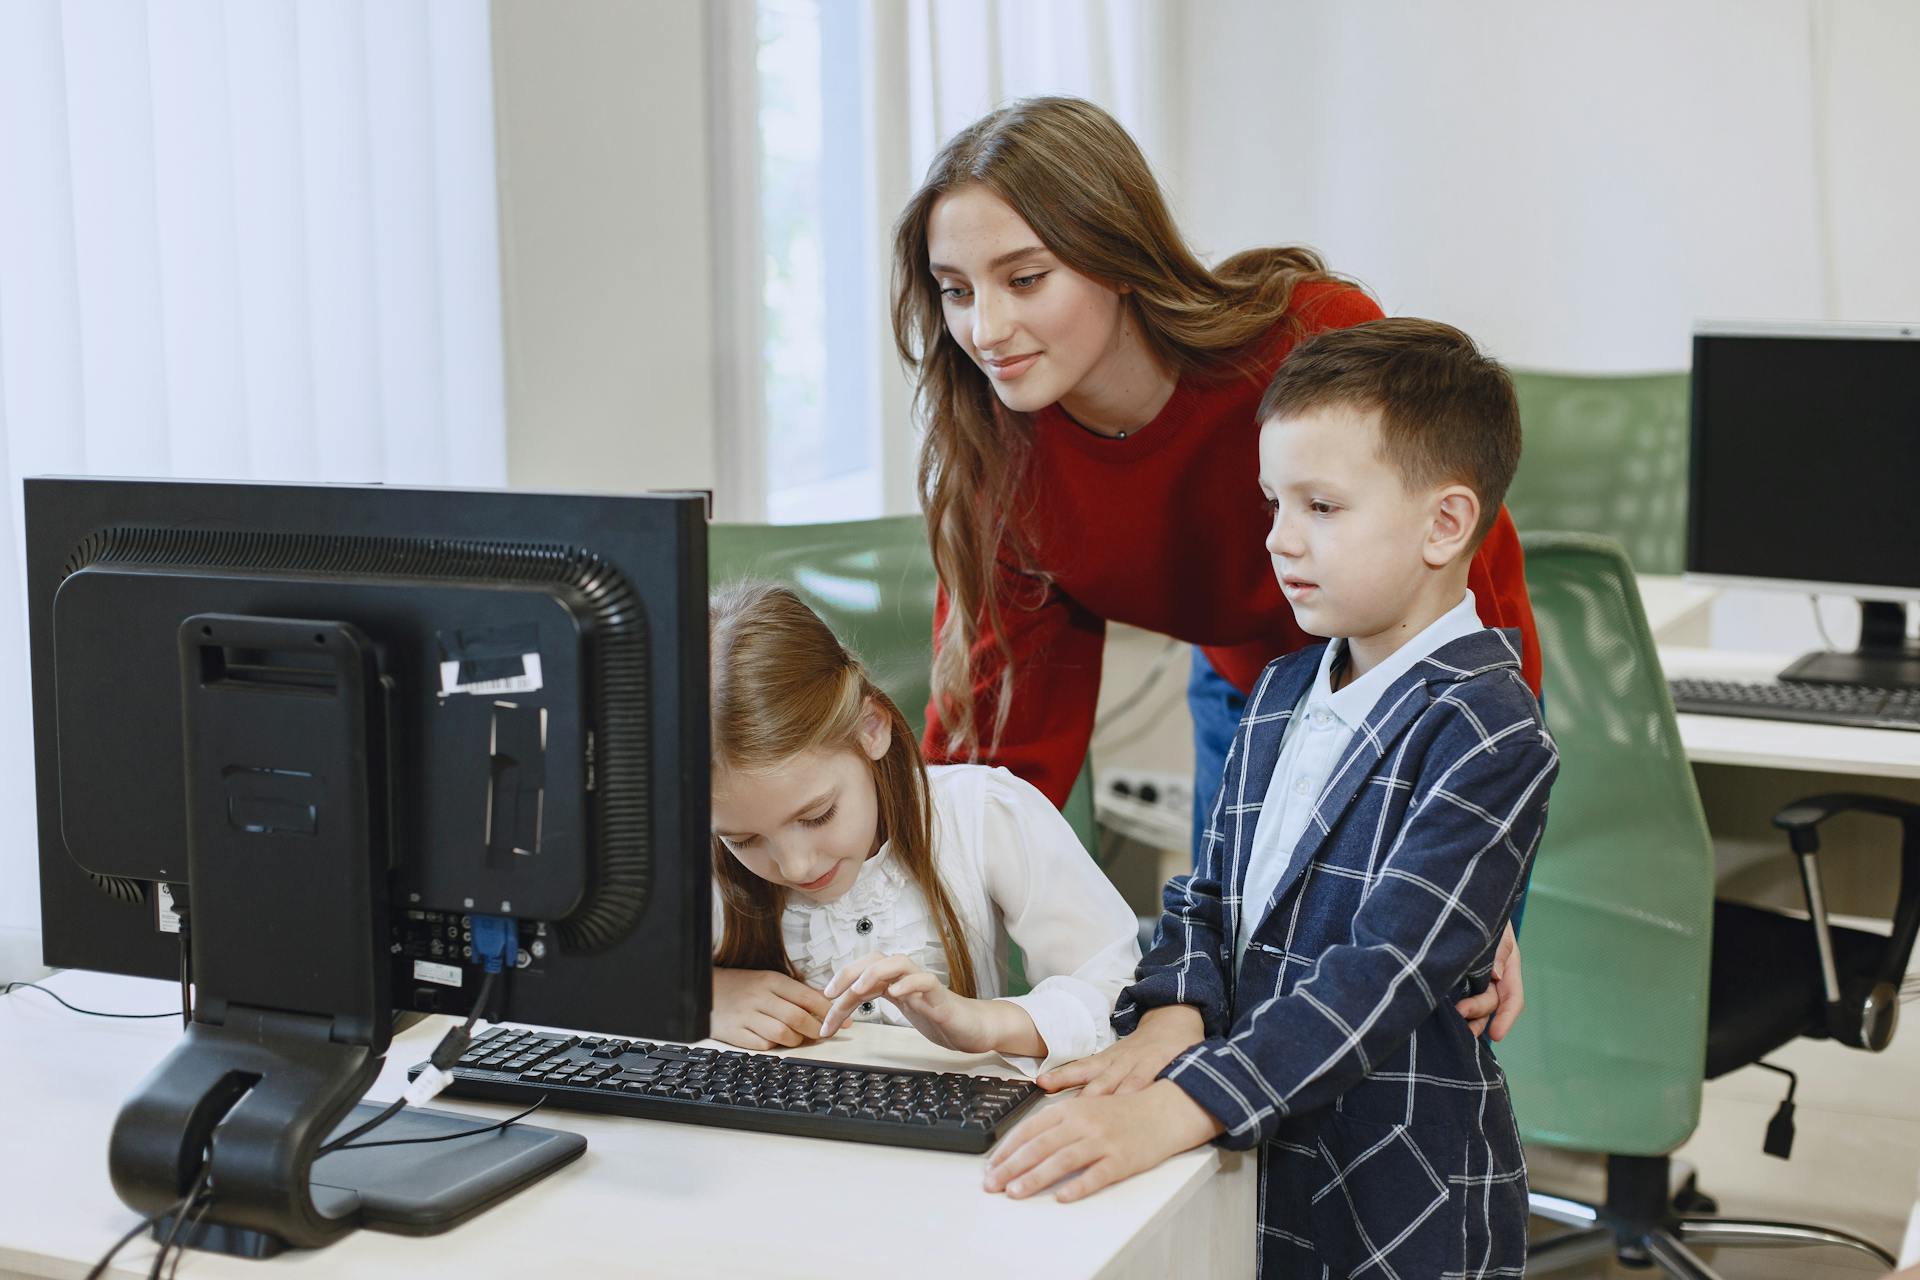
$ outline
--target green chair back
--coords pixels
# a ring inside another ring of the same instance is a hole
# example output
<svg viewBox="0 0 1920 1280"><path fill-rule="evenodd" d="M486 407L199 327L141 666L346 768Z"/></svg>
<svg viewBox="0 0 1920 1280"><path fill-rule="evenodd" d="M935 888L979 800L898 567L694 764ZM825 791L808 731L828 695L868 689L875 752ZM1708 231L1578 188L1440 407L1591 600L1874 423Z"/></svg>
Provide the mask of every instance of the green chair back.
<svg viewBox="0 0 1920 1280"><path fill-rule="evenodd" d="M922 519L914 515L808 525L713 524L709 530L709 577L715 585L752 578L778 582L793 589L866 662L876 682L897 703L918 734L923 732L930 688L930 648L936 581Z"/></svg>
<svg viewBox="0 0 1920 1280"><path fill-rule="evenodd" d="M1634 566L1642 573L1678 574L1684 564L1690 378L1684 373L1625 376L1583 376L1517 371L1513 375L1524 432L1523 458L1505 500L1519 531L1554 530L1596 533L1622 542Z"/></svg>
<svg viewBox="0 0 1920 1280"><path fill-rule="evenodd" d="M1681 1144L1697 1124L1705 1062L1713 890L1713 849L1631 567L1617 542L1586 534L1523 534L1528 586L1544 657L1545 715L1562 757L1529 892L1523 947L1527 1010L1496 1052L1508 1076L1521 1133L1527 1141L1563 1148L1626 1155L1662 1155Z"/></svg>
<svg viewBox="0 0 1920 1280"><path fill-rule="evenodd" d="M896 702L919 736L923 732L930 693L931 647L937 580L922 518L912 515L843 522L796 525L713 524L709 531L709 579L716 585L749 578L777 581L794 589L867 664L876 682ZM1090 768L1084 765L1063 812L1088 851L1096 849Z"/></svg>

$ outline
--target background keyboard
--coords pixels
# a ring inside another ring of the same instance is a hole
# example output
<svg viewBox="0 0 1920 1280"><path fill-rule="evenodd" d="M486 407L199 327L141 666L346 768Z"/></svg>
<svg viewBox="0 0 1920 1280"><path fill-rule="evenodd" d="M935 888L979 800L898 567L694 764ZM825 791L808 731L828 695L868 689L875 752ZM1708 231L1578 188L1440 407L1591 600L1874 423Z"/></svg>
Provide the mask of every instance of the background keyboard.
<svg viewBox="0 0 1920 1280"><path fill-rule="evenodd" d="M632 1040L552 1035L496 1026L475 1039L456 1066L447 1094L527 1105L544 1095L547 1106L802 1136L971 1153L984 1152L1042 1092L1027 1080L894 1069ZM425 1064L409 1068L414 1079Z"/></svg>
<svg viewBox="0 0 1920 1280"><path fill-rule="evenodd" d="M1683 678L1668 680L1676 710L1684 713L1736 716L1861 727L1920 730L1920 690L1776 681L1748 682Z"/></svg>

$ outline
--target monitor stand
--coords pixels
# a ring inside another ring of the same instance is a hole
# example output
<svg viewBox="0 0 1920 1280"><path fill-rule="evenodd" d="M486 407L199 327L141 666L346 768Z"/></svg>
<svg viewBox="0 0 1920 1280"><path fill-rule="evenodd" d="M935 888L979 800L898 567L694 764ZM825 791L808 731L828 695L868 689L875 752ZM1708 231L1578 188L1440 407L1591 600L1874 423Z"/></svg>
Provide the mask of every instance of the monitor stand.
<svg viewBox="0 0 1920 1280"><path fill-rule="evenodd" d="M1862 621L1859 645L1852 653L1818 651L1805 655L1780 673L1779 679L1790 682L1853 685L1897 689L1920 689L1920 645L1908 639L1906 632L1907 608L1898 601L1860 601Z"/></svg>
<svg viewBox="0 0 1920 1280"><path fill-rule="evenodd" d="M520 1123L483 1133L487 1118L435 1109L410 1107L403 1110L361 1141L407 1143L361 1150L357 1145L340 1149L312 1161L308 1190L319 1213L326 1218L384 1232L409 1235L439 1234L456 1226L583 1154L587 1140L578 1134ZM171 1213L150 1228L153 1241L256 1259L276 1256L288 1248L284 1237L254 1229L240 1228L191 1212L178 1229ZM330 1140L376 1117L385 1108L362 1101L334 1128Z"/></svg>
<svg viewBox="0 0 1920 1280"><path fill-rule="evenodd" d="M181 1039L124 1104L112 1132L107 1163L116 1194L135 1211L162 1219L164 1240L183 1219L189 1244L254 1257L328 1243L364 1224L422 1233L448 1228L576 1157L586 1144L580 1136L517 1126L481 1137L319 1154L324 1141L369 1114L359 1100L378 1076L390 1036L387 702L391 683L369 638L347 622L203 614L187 618L179 628L189 881L193 887L192 967L199 983L191 1021ZM486 1122L405 1108L360 1142L461 1134ZM204 1187L204 1207L187 1193Z"/></svg>

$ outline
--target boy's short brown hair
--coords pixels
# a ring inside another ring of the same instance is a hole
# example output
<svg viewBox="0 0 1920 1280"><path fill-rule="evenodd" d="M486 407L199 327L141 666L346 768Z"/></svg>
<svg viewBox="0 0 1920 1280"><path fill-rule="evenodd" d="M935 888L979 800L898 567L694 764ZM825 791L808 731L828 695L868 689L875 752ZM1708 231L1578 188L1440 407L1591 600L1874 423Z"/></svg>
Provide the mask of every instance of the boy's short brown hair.
<svg viewBox="0 0 1920 1280"><path fill-rule="evenodd" d="M1262 397L1256 418L1260 424L1335 405L1380 412L1380 455L1397 468L1409 489L1454 482L1473 488L1483 508L1472 542L1477 548L1496 518L1521 456L1521 427L1512 381L1501 364L1480 352L1471 338L1459 329L1436 321L1409 317L1385 319L1319 333L1298 346L1284 361Z"/></svg>

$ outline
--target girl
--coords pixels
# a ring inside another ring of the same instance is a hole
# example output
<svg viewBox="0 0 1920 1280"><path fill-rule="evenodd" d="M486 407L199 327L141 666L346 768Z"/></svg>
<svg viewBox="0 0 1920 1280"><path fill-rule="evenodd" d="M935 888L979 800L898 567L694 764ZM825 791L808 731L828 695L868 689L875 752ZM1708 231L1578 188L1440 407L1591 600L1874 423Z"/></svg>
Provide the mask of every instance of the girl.
<svg viewBox="0 0 1920 1280"><path fill-rule="evenodd" d="M850 1018L911 1024L936 1043L963 1052L997 1052L1031 1074L1096 1052L1113 1040L1109 1020L1117 994L1132 978L1139 955L1135 918L1046 797L1004 770L968 764L927 770L903 715L818 617L786 587L747 583L715 594L710 611L713 860L717 892L712 1034L730 1043L758 1050L831 1035ZM1024 950L1033 991L1004 997L1007 942Z"/></svg>
<svg viewBox="0 0 1920 1280"><path fill-rule="evenodd" d="M1382 317L1378 305L1303 248L1252 249L1208 270L1180 238L1154 177L1130 135L1100 108L1073 98L1036 98L1002 107L956 135L937 156L895 225L892 316L898 350L916 378L917 403L926 428L918 476L939 579L933 683L924 747L928 762L967 760L1006 765L1061 805L1081 767L1092 728L1107 620L1124 622L1193 643L1189 701L1196 730L1195 847L1249 688L1270 660L1316 642L1297 627L1262 550L1266 516L1257 487L1255 403L1280 363L1304 335ZM1539 692L1540 660L1517 535L1504 507L1471 565L1469 584L1485 625L1521 630L1525 679ZM1502 1036L1522 1002L1509 937L1493 988L1461 1011L1476 1020L1499 1008L1492 1034Z"/></svg>

